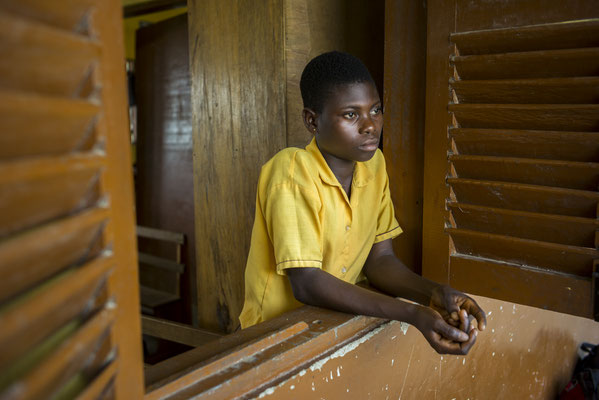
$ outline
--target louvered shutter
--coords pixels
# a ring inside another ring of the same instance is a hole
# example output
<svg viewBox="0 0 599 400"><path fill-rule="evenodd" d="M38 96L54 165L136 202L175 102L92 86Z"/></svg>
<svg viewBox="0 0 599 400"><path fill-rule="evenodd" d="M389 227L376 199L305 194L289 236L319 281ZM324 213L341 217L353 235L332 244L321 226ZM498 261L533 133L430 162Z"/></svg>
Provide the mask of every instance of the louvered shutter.
<svg viewBox="0 0 599 400"><path fill-rule="evenodd" d="M431 123L433 101L429 101L427 135L427 149L436 146L436 156L444 145L445 177L433 171L439 166L425 165L429 197L425 194L425 229L432 229L424 238L424 273L434 279L447 282L467 292L587 317L593 317L593 263L598 259L599 149L599 18L487 29L449 32L449 57L445 76L447 121ZM441 236L443 232L447 246L445 257L427 255ZM452 20L464 2L457 1ZM432 192L440 197L431 199Z"/></svg>
<svg viewBox="0 0 599 400"><path fill-rule="evenodd" d="M33 399L60 397L103 398L140 398L143 392L133 212L131 171L126 114L121 8L119 1L94 0L64 1L25 0L0 0L0 398Z"/></svg>

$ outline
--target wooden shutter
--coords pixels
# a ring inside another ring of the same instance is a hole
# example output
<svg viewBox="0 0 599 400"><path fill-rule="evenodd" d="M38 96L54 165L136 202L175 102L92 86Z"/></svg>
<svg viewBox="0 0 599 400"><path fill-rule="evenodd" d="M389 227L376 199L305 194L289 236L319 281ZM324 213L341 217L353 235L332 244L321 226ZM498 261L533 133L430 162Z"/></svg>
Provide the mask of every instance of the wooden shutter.
<svg viewBox="0 0 599 400"><path fill-rule="evenodd" d="M430 161L433 154L443 157L444 175L439 175L440 162L425 164L425 227L432 230L424 236L424 270L426 274L468 292L587 317L593 317L592 277L595 260L599 259L599 213L599 19L556 20L535 24L517 24L530 21L526 14L533 11L543 15L543 2L525 1L519 8L516 1L493 2L476 10L469 9L465 1L455 1L453 10L445 9L435 2L429 5L434 19L446 12L453 26L445 40L449 53L445 53L445 64L429 65L429 75L435 68L439 89L445 83L447 97L429 91L426 96L437 96L436 100L428 99L425 157ZM467 20L484 14L495 14L488 29L460 29ZM441 236L445 237L449 258L428 254ZM444 114L431 115L435 107L432 103L445 105ZM500 14L512 10L511 16ZM432 40L443 40L434 34Z"/></svg>
<svg viewBox="0 0 599 400"><path fill-rule="evenodd" d="M57 396L89 398L140 398L143 392L132 194L132 181L126 113L121 7L119 1L93 0L66 1L24 0L0 0L0 192L0 366L0 398L37 399Z"/></svg>

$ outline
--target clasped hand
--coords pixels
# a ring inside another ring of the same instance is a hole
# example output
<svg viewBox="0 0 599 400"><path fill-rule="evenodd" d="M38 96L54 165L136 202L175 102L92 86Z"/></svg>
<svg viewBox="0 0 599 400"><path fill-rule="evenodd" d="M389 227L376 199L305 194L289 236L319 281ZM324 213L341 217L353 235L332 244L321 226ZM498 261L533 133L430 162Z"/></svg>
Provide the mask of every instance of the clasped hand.
<svg viewBox="0 0 599 400"><path fill-rule="evenodd" d="M417 327L422 333L432 347L440 354L453 354L466 355L475 342L479 331L484 330L486 325L486 317L485 313L472 298L448 286L444 285L433 290L429 307L422 307L417 322ZM471 316L476 322L477 327L471 326Z"/></svg>

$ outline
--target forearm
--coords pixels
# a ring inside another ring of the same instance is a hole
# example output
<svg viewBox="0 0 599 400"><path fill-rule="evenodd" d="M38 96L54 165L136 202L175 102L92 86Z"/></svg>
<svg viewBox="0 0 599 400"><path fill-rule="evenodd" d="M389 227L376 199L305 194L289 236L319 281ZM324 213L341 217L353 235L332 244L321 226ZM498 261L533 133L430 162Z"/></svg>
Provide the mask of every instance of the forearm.
<svg viewBox="0 0 599 400"><path fill-rule="evenodd" d="M432 281L426 279L413 272L409 269L393 254L379 256L374 259L369 259L364 269L370 285L379 290L392 296L405 298L419 303L425 305L429 305L431 297L432 291L440 285Z"/></svg>
<svg viewBox="0 0 599 400"><path fill-rule="evenodd" d="M419 312L420 306L411 304L383 294L374 292L369 290L343 281L317 268L311 271L294 271L293 269L288 271L294 294L297 300L306 304L354 314L358 314L403 321L413 324Z"/></svg>

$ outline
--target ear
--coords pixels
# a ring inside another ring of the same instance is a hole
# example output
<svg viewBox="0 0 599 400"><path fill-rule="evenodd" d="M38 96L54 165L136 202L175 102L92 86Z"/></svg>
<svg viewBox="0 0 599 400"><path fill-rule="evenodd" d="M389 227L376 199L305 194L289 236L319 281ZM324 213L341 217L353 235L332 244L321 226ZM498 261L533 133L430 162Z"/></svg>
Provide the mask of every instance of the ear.
<svg viewBox="0 0 599 400"><path fill-rule="evenodd" d="M317 113L311 109L307 108L303 108L302 115L304 124L311 134L315 134L317 130Z"/></svg>

